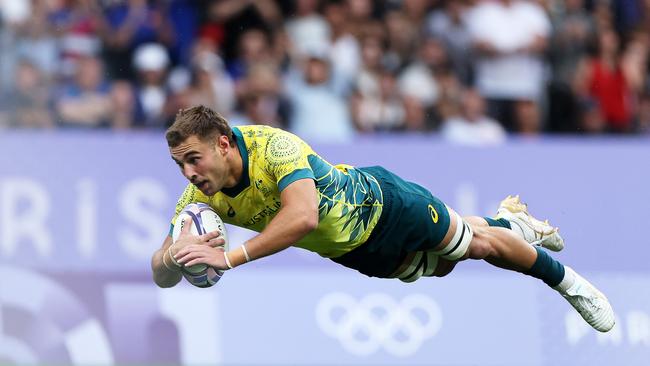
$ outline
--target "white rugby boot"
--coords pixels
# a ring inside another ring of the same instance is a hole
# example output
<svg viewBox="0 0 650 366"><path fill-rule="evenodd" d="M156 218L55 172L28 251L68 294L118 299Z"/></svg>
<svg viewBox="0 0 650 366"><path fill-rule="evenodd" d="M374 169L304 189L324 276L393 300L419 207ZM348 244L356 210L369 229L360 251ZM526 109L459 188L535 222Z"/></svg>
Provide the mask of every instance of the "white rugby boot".
<svg viewBox="0 0 650 366"><path fill-rule="evenodd" d="M510 221L513 231L517 232L530 244L536 246L541 246L545 248L556 252L561 251L564 247L564 241L558 232L558 228L550 225L547 220L543 221L536 219L528 212L527 205L521 202L518 195L514 196L509 196L502 200L498 209L496 218L503 218Z"/></svg>
<svg viewBox="0 0 650 366"><path fill-rule="evenodd" d="M564 266L565 270L570 273L566 274L574 277L574 282L568 289L563 290L558 286L554 288L568 301L589 325L601 332L607 332L612 329L615 324L615 315L611 305L605 295L598 290L589 282L568 266Z"/></svg>

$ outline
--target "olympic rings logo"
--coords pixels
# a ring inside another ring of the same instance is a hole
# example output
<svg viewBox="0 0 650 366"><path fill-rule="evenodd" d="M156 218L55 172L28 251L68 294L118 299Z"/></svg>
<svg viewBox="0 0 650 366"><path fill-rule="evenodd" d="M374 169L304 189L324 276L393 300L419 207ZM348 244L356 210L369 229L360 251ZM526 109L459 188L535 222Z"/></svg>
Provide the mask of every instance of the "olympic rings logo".
<svg viewBox="0 0 650 366"><path fill-rule="evenodd" d="M320 300L316 308L316 321L323 332L332 337L336 338L347 351L356 355L369 355L382 348L390 354L401 357L406 357L417 352L425 340L432 337L440 330L442 323L442 313L437 303L428 296L420 294L409 295L398 302L388 295L380 293L369 294L358 301L348 294L337 292L326 295Z"/></svg>

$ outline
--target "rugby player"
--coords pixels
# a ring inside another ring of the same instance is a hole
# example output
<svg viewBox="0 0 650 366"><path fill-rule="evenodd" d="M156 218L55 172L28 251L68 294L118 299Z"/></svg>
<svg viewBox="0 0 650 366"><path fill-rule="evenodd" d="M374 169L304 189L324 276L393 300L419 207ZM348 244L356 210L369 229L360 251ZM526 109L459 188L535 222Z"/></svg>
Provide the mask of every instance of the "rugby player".
<svg viewBox="0 0 650 366"><path fill-rule="evenodd" d="M406 181L380 166L362 167L330 164L298 137L283 130L266 126L244 126L232 128L224 118L209 108L199 106L179 111L166 136L171 156L189 182L176 206L176 216L188 203L201 202L210 205L227 223L253 230L260 233L227 253L220 247L224 242L217 232L197 236L189 235L189 224L174 244L169 234L152 258L154 281L159 287L172 287L182 279L181 267L203 263L221 270L228 270L293 246L309 250L368 276L399 279L408 283L423 277L446 276L459 261L468 259L483 260L497 267L515 271L540 279L566 299L593 328L605 333L615 325L614 312L606 297L591 284L572 269L552 258L545 250L560 251L565 244L555 227L534 218L516 196L502 200L495 217L462 217L420 185Z"/></svg>

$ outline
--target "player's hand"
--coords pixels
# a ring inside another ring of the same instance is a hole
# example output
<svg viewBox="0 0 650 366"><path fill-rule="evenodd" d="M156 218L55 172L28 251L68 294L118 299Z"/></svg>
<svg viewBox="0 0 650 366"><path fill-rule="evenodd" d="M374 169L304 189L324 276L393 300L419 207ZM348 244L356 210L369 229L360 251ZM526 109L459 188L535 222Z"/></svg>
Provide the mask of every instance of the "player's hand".
<svg viewBox="0 0 650 366"><path fill-rule="evenodd" d="M178 263L187 267L199 264L204 264L219 270L226 270L229 268L226 264L224 251L223 247L212 247L208 245L192 244L180 249L174 257Z"/></svg>
<svg viewBox="0 0 650 366"><path fill-rule="evenodd" d="M171 250L172 254L177 254L182 249L190 245L201 245L211 247L217 247L225 245L225 239L221 236L221 232L217 230L201 235L193 235L190 231L194 221L186 219L183 223L183 226L177 240L172 244L172 248Z"/></svg>

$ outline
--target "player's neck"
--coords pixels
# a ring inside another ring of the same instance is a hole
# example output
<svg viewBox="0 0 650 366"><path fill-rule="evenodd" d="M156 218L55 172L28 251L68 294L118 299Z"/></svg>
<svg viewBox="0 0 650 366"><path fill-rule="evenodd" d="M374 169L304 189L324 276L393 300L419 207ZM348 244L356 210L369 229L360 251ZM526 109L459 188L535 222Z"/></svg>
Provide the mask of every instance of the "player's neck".
<svg viewBox="0 0 650 366"><path fill-rule="evenodd" d="M230 170L230 178L227 183L227 187L231 188L236 186L242 179L243 173L243 160L237 145L230 148L230 152L228 162Z"/></svg>

